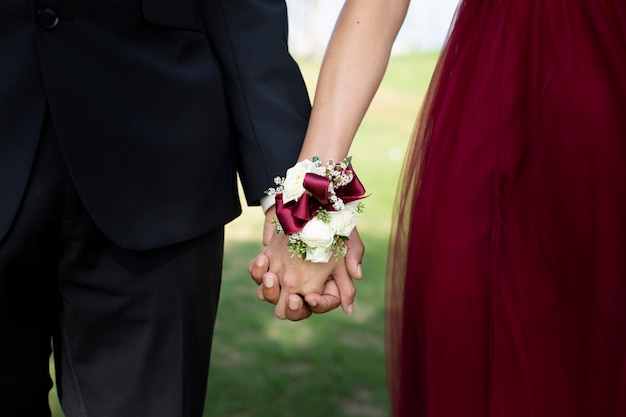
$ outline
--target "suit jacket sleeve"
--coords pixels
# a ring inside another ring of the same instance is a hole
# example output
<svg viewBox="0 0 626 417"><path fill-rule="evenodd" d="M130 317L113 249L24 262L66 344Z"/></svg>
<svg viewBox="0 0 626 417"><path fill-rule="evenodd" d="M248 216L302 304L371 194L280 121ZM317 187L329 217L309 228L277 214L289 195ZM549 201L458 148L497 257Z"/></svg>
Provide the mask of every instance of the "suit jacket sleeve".
<svg viewBox="0 0 626 417"><path fill-rule="evenodd" d="M238 169L248 204L257 204L264 191L273 184L273 178L278 175L284 175L285 171L296 162L304 136L310 111L310 104L305 85L298 67L288 51L287 38L288 27L285 0L210 0L210 10L205 11L206 27L223 68L227 98L234 127L236 142Z"/></svg>

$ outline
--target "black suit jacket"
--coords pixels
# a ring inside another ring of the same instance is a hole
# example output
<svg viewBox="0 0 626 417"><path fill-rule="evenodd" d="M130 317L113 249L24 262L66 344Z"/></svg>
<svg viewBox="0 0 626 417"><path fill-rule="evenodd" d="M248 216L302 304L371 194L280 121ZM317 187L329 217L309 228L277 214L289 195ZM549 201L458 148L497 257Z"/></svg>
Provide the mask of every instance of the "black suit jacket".
<svg viewBox="0 0 626 417"><path fill-rule="evenodd" d="M310 106L300 72L286 49L287 21L284 0L4 0L0 4L0 239L6 234L24 192L47 110L52 119L70 175L88 211L105 235L118 245L131 249L148 249L193 238L230 221L240 213L235 172L240 174L248 202L254 205L274 178L295 162L306 127Z"/></svg>

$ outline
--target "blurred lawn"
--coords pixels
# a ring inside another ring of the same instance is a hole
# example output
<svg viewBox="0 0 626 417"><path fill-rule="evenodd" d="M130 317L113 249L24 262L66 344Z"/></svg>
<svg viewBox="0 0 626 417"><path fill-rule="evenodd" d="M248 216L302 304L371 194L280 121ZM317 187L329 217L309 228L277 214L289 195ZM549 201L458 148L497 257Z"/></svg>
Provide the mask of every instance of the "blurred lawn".
<svg viewBox="0 0 626 417"><path fill-rule="evenodd" d="M227 234L223 285L214 342L205 416L216 417L312 417L324 416L341 417L383 417L388 415L389 407L386 390L383 326L384 275L391 213L397 180L417 112L437 58L437 54L416 54L392 59L382 85L364 121L351 150L355 167L370 196L366 201L366 209L359 223L359 230L366 246L366 256L363 264L364 278L359 284L354 316L347 316L338 310L297 323L279 321L273 317L273 306L257 301L253 284L247 272L247 263L258 253L263 219L259 208L248 208L240 218L227 226ZM301 67L312 94L318 69L317 63L302 60ZM54 390L51 395L53 417L62 417Z"/></svg>

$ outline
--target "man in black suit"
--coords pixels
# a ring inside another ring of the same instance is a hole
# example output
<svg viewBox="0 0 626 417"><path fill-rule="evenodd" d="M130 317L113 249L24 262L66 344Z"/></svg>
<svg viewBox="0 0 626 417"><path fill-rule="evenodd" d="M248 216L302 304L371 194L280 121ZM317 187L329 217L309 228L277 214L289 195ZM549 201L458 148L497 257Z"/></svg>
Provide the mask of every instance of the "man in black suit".
<svg viewBox="0 0 626 417"><path fill-rule="evenodd" d="M283 174L296 160L311 109L302 78L286 47L286 12L284 0L2 0L0 12L0 414L9 417L50 415L46 397L51 386L48 368L51 335L54 339L58 388L67 417L159 417L198 416L202 415L211 341L220 284L224 224L240 214L235 173L240 175L249 204L257 204L276 175Z"/></svg>

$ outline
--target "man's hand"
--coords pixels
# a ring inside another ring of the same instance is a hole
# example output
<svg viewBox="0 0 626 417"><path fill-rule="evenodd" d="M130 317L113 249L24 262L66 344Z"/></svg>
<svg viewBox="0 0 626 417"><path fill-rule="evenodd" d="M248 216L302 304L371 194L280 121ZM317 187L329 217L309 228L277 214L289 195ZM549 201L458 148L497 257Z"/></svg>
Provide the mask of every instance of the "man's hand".
<svg viewBox="0 0 626 417"><path fill-rule="evenodd" d="M308 294L304 300L302 296L295 294L289 294L287 300L287 307L284 311L284 317L277 313L277 317L297 321L308 318L313 313L321 314L336 309L341 303L339 291L334 280L331 279L325 282L322 294ZM281 290L278 277L272 272L265 273L257 291L257 295L259 299L275 304L279 301Z"/></svg>

